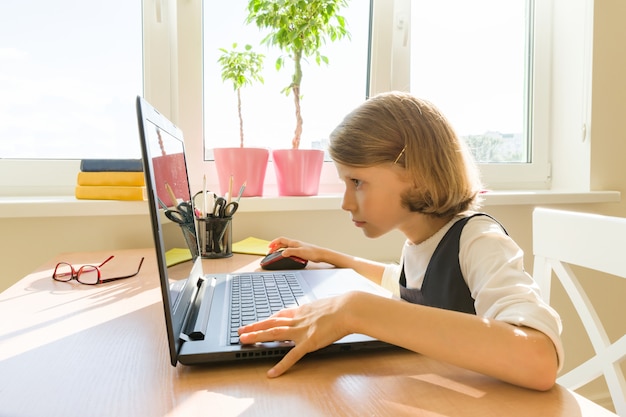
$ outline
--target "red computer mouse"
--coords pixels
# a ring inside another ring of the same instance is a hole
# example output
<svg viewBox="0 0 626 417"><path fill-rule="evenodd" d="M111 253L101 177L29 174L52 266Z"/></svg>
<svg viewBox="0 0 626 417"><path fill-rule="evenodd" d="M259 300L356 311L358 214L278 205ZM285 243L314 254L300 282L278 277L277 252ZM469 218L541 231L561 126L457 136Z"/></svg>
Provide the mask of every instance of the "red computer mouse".
<svg viewBox="0 0 626 417"><path fill-rule="evenodd" d="M302 269L307 265L308 261L304 259L294 256L286 257L282 255L282 251L277 251L272 253L271 253L261 260L260 264L262 269L269 270L283 270Z"/></svg>

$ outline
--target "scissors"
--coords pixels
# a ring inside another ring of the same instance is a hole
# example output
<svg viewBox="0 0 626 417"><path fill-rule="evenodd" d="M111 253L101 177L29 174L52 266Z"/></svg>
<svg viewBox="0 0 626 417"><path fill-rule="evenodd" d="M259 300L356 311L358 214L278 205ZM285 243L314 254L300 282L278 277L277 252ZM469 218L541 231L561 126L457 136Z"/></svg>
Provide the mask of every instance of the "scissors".
<svg viewBox="0 0 626 417"><path fill-rule="evenodd" d="M169 209L165 210L165 214L168 219L182 226L186 227L195 234L194 212L191 203L187 202L183 202L178 205L176 209Z"/></svg>
<svg viewBox="0 0 626 417"><path fill-rule="evenodd" d="M225 218L232 217L238 209L239 204L235 201L228 203L226 199L222 197L218 197L215 201L213 212L213 217Z"/></svg>

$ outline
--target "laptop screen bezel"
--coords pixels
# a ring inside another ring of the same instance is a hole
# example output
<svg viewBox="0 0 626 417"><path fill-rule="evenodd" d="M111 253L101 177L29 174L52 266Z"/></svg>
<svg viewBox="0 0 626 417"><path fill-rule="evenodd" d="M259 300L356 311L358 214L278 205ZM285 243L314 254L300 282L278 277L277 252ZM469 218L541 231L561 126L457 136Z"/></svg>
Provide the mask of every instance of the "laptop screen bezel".
<svg viewBox="0 0 626 417"><path fill-rule="evenodd" d="M144 99L138 95L137 100L137 114L146 188L159 275L164 310L171 364L175 367L178 361L178 354L184 341L183 331L186 319L189 315L189 310L196 292L202 274L201 261L199 257L195 260L190 274L177 294L172 293L170 285L173 281L169 278L166 256L166 247L163 237L163 222L170 222L164 215L159 204L153 161L154 156L148 143L150 136L150 129L157 128L167 133L168 140L172 139L177 141L176 146L180 146L187 175L187 188L189 189L188 173L184 145L183 133L179 128Z"/></svg>

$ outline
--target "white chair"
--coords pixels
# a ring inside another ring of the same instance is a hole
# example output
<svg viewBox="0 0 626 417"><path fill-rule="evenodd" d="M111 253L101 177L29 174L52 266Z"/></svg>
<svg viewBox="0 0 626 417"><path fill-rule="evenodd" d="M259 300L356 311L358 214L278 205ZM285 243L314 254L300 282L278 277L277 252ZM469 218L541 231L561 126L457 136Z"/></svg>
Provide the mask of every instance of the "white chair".
<svg viewBox="0 0 626 417"><path fill-rule="evenodd" d="M556 379L559 384L571 389L576 389L599 377L604 375L616 411L621 417L626 417L626 381L619 362L626 356L626 335L622 335L617 341L611 344L604 327L587 295L569 265L576 265L620 277L626 279L626 218L622 218L551 209L536 208L533 213L534 278L541 287L542 295L546 300L550 300L550 290L553 270L565 290L580 318L595 352L595 356ZM617 315L626 319L626 298L625 303L614 308Z"/></svg>

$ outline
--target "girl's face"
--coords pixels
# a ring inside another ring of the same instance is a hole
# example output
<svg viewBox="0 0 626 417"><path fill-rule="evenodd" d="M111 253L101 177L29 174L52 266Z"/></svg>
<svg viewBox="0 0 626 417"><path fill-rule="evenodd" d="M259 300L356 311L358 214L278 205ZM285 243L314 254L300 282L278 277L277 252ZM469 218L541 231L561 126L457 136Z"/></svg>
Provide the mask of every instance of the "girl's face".
<svg viewBox="0 0 626 417"><path fill-rule="evenodd" d="M336 163L336 167L340 178L346 185L341 208L350 212L354 225L362 229L365 236L373 238L378 237L394 229L399 229L405 232L409 225L409 221L417 213L412 213L401 205L401 195L411 184L403 176L405 170L392 164L361 168L353 167Z"/></svg>

